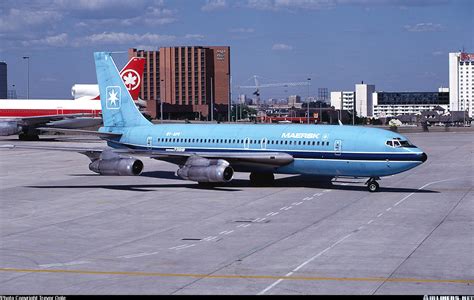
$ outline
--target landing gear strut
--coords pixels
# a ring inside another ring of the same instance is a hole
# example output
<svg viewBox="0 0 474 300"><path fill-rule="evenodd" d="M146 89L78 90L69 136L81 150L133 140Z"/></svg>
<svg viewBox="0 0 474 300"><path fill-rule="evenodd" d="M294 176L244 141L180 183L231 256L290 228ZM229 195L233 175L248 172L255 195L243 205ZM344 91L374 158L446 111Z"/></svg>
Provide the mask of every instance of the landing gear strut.
<svg viewBox="0 0 474 300"><path fill-rule="evenodd" d="M379 190L379 185L376 180L380 180L380 178L378 177L372 177L366 182L369 192L378 192Z"/></svg>
<svg viewBox="0 0 474 300"><path fill-rule="evenodd" d="M274 174L272 173L251 173L250 175L250 179L251 183L253 186L257 186L272 185L274 181Z"/></svg>

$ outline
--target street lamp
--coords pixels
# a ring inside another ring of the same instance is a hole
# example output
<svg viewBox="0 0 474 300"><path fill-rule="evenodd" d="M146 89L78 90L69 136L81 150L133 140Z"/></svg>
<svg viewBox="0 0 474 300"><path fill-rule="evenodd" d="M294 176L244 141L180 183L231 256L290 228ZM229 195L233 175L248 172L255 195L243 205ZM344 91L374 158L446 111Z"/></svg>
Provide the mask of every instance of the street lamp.
<svg viewBox="0 0 474 300"><path fill-rule="evenodd" d="M310 84L311 78L307 78L308 84L308 90L307 107L307 124L311 123L310 122L310 117L309 113L310 115L309 105L310 99L309 101L310 88Z"/></svg>
<svg viewBox="0 0 474 300"><path fill-rule="evenodd" d="M27 59L27 99L29 99L29 58L31 57L27 56L23 56L23 59Z"/></svg>
<svg viewBox="0 0 474 300"><path fill-rule="evenodd" d="M232 98L232 77L230 73L227 73L227 74L229 77L229 82L230 86L229 91L229 95L228 112L228 122L231 122L231 114Z"/></svg>
<svg viewBox="0 0 474 300"><path fill-rule="evenodd" d="M213 113L214 115L214 107L213 90L213 78L211 75L210 79L211 93L211 100L210 98L211 104L211 122L213 122L214 118Z"/></svg>
<svg viewBox="0 0 474 300"><path fill-rule="evenodd" d="M160 123L163 123L163 98L165 98L166 96L166 86L165 81L166 80L162 79L159 81L163 82L164 88L164 97L163 96L162 98L160 94Z"/></svg>

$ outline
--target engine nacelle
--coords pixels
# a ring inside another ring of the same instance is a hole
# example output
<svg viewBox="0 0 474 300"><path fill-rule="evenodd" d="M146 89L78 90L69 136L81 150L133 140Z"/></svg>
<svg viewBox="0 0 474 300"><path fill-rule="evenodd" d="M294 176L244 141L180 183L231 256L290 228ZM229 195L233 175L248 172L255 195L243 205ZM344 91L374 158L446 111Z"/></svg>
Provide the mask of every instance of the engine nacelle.
<svg viewBox="0 0 474 300"><path fill-rule="evenodd" d="M5 136L12 135L16 134L20 132L22 128L20 127L16 121L3 121L5 122L0 122L0 136Z"/></svg>
<svg viewBox="0 0 474 300"><path fill-rule="evenodd" d="M94 161L89 164L89 169L94 172L103 175L133 176L139 175L143 169L143 162L137 159L133 158L129 158L115 157L117 158L105 159L98 159Z"/></svg>
<svg viewBox="0 0 474 300"><path fill-rule="evenodd" d="M220 159L219 160L202 158L203 157L190 157L186 162L186 164L177 171L177 175L185 180L189 180L199 182L228 182L232 180L234 172L232 168L228 162L224 160Z"/></svg>
<svg viewBox="0 0 474 300"><path fill-rule="evenodd" d="M94 97L98 95L99 95L99 88L97 84L76 84L72 86L71 93L75 100L76 99L83 97Z"/></svg>

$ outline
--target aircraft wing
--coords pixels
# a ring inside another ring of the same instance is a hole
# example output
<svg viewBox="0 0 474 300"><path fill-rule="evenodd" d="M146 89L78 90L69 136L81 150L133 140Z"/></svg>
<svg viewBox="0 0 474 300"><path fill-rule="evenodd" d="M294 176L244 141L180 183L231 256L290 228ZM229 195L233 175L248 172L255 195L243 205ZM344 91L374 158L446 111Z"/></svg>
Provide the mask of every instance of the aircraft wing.
<svg viewBox="0 0 474 300"><path fill-rule="evenodd" d="M120 153L125 153L136 156L146 156L155 159L167 161L178 164L183 163L188 158L192 156L197 156L209 159L223 159L229 162L232 166L241 165L260 165L266 167L278 167L286 165L290 163L294 160L292 155L286 153L276 152L255 152L251 153L247 152L203 152L181 151L154 151L144 150L122 149L117 149L113 152Z"/></svg>
<svg viewBox="0 0 474 300"><path fill-rule="evenodd" d="M99 158L104 149L98 148L75 147L69 147L47 146L24 145L13 145L7 144L9 145L0 145L0 149L21 149L38 150L55 151L59 151L74 152L86 155L92 160Z"/></svg>
<svg viewBox="0 0 474 300"><path fill-rule="evenodd" d="M103 138L109 138L113 139L115 138L119 138L123 135L119 133L112 133L95 131L76 129L56 128L43 127L39 127L38 130L50 132L70 133L74 133L85 134L94 135Z"/></svg>
<svg viewBox="0 0 474 300"><path fill-rule="evenodd" d="M87 117L91 117L94 115L91 113L79 113L77 114L62 114L46 116L39 116L25 117L19 118L21 125L30 125L28 126L34 125L45 124L52 121L56 121L65 119L70 118Z"/></svg>
<svg viewBox="0 0 474 300"><path fill-rule="evenodd" d="M81 153L87 156L92 160L99 158L103 151L110 151L117 154L129 155L147 157L154 159L168 161L177 164L183 164L190 156L197 156L209 159L224 159L234 166L245 166L278 167L286 165L292 162L294 157L289 154L278 152L263 152L259 153L237 152L196 152L174 151L166 151L160 150L156 151L144 150L138 150L126 148L118 149L110 149L78 147L34 146L36 145L1 145L0 148L15 149L13 148L22 149L44 150L57 151L65 151Z"/></svg>

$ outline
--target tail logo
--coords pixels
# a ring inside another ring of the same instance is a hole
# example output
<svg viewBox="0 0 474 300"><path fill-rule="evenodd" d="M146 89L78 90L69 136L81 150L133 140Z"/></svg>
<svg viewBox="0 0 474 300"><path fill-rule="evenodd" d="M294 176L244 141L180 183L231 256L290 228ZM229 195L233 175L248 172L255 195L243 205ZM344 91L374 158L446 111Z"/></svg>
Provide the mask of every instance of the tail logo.
<svg viewBox="0 0 474 300"><path fill-rule="evenodd" d="M129 91L130 91L134 90L138 88L140 84L140 77L137 71L136 71L132 69L126 69L123 73L122 78L124 81L125 85Z"/></svg>
<svg viewBox="0 0 474 300"><path fill-rule="evenodd" d="M106 104L107 109L120 109L121 89L119 86L107 86L106 91L107 95L107 99Z"/></svg>

